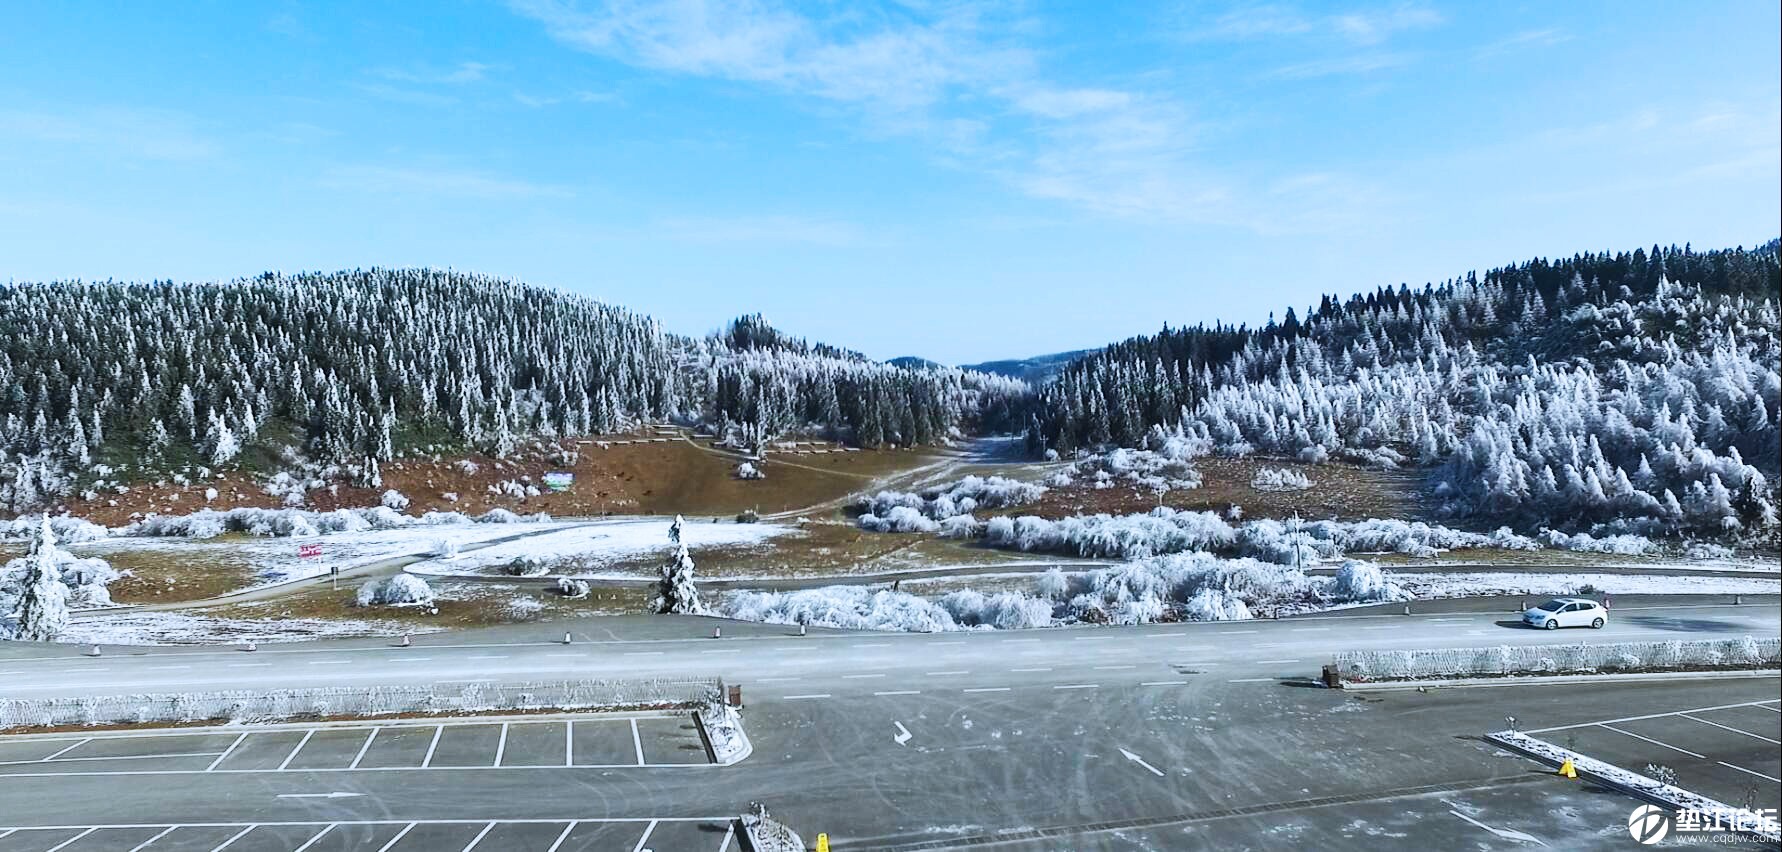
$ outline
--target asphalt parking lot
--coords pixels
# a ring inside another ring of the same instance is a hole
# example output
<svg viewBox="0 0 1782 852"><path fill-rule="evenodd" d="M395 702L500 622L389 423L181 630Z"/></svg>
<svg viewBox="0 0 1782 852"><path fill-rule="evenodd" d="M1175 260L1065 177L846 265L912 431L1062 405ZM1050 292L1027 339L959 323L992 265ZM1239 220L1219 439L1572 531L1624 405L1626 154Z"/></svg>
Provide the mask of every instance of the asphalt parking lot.
<svg viewBox="0 0 1782 852"><path fill-rule="evenodd" d="M734 820L726 818L702 819L634 819L570 821L527 820L513 821L377 821L177 824L114 826L69 826L0 830L0 852L301 852L341 852L348 849L375 852L531 852L608 852L612 850L667 852L724 852L739 849Z"/></svg>
<svg viewBox="0 0 1782 852"><path fill-rule="evenodd" d="M1578 724L1529 730L1524 733L1630 771L1650 776L1649 765L1667 767L1676 773L1675 785L1736 808L1776 808L1782 799L1782 743L1777 738L1782 725L1782 710L1777 699L1712 705L1648 714L1634 714Z"/></svg>
<svg viewBox="0 0 1782 852"><path fill-rule="evenodd" d="M690 716L648 714L618 717L444 721L396 720L392 722L279 726L273 729L129 732L0 738L0 777L57 774L113 774L248 773L405 770L645 767L709 765L708 755Z"/></svg>

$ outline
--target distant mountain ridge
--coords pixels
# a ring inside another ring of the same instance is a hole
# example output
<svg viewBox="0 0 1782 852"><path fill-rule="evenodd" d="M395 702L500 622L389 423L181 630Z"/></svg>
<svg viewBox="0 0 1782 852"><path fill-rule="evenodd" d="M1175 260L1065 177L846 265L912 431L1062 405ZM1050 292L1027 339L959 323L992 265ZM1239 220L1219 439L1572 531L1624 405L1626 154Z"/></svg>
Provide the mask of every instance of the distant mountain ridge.
<svg viewBox="0 0 1782 852"><path fill-rule="evenodd" d="M1022 380L1036 386L1048 383L1072 362L1082 357L1100 352L1100 349L1084 349L1043 355L1020 359L1007 359L990 361L973 364L959 365L959 369L996 375ZM902 356L891 359L886 363L908 369L924 369L945 368L943 364L917 356Z"/></svg>

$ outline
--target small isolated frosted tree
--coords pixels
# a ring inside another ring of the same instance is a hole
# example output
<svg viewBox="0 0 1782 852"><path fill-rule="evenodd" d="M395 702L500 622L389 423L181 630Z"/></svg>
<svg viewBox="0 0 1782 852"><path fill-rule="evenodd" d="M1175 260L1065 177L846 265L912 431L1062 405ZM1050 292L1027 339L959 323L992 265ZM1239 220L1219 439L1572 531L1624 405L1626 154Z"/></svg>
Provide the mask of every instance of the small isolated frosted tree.
<svg viewBox="0 0 1782 852"><path fill-rule="evenodd" d="M65 629L68 622L67 590L60 579L56 543L46 514L43 518L37 543L27 566L24 589L19 601L16 638L25 641L52 641Z"/></svg>
<svg viewBox="0 0 1782 852"><path fill-rule="evenodd" d="M683 520L678 514L670 530L671 542L676 545L676 551L669 561L662 566L657 595L653 602L653 611L663 614L702 614L707 611L700 598L694 579L695 565L681 536Z"/></svg>

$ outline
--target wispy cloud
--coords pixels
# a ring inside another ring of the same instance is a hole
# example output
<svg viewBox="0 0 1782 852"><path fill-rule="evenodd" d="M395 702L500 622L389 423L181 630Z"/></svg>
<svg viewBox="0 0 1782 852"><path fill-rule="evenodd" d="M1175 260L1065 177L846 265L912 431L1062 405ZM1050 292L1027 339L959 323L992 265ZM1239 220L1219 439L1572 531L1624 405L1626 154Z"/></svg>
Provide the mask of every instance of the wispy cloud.
<svg viewBox="0 0 1782 852"><path fill-rule="evenodd" d="M66 146L103 149L108 155L130 160L188 162L209 159L219 152L218 144L194 129L192 120L183 114L164 110L137 108L100 108L65 112L44 112L0 110L0 137L24 138Z"/></svg>
<svg viewBox="0 0 1782 852"><path fill-rule="evenodd" d="M536 198L565 198L574 195L564 187L490 175L480 172L440 168L352 165L331 167L322 175L321 184L331 188L393 194L432 195L501 200Z"/></svg>
<svg viewBox="0 0 1782 852"><path fill-rule="evenodd" d="M481 63L466 61L448 69L428 68L399 68L385 67L373 69L371 73L375 75L391 81L427 85L455 85L482 81L493 66Z"/></svg>
<svg viewBox="0 0 1782 852"><path fill-rule="evenodd" d="M458 103L458 99L453 96L388 85L383 83L354 83L352 87L372 97L392 102L420 106L436 107L449 106Z"/></svg>
<svg viewBox="0 0 1782 852"><path fill-rule="evenodd" d="M1440 26L1446 19L1434 9L1419 4L1405 3L1383 8L1359 9L1349 12L1312 14L1292 6L1271 4L1239 6L1210 19L1191 23L1185 30L1185 38L1196 41L1241 41L1287 37L1334 40L1356 45L1371 46L1385 42L1397 33Z"/></svg>
<svg viewBox="0 0 1782 852"><path fill-rule="evenodd" d="M1571 40L1571 36L1563 31L1549 28L1520 32L1507 37L1481 46L1474 51L1474 59L1488 59L1523 49L1552 46Z"/></svg>
<svg viewBox="0 0 1782 852"><path fill-rule="evenodd" d="M1306 79L1342 75L1358 75L1399 68L1412 64L1417 57L1407 53L1369 53L1294 64L1275 69L1266 76L1282 79Z"/></svg>

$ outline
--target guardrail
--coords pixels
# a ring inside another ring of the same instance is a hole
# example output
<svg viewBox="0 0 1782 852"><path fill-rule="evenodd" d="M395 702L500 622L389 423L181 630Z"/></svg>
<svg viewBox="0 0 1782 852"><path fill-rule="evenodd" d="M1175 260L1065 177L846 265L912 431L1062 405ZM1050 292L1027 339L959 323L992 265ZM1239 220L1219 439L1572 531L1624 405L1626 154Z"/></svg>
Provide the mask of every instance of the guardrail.
<svg viewBox="0 0 1782 852"><path fill-rule="evenodd" d="M1764 669L1782 666L1782 639L1745 636L1732 639L1559 645L1499 646L1455 649L1348 651L1335 654L1336 671L1343 682L1409 681L1435 679L1584 674Z"/></svg>
<svg viewBox="0 0 1782 852"><path fill-rule="evenodd" d="M400 714L445 714L676 706L691 707L722 700L722 682L714 678L666 678L635 680L580 680L391 686L297 688L259 691L229 691L39 698L0 698L0 729L41 726L274 721L304 718L361 717Z"/></svg>

